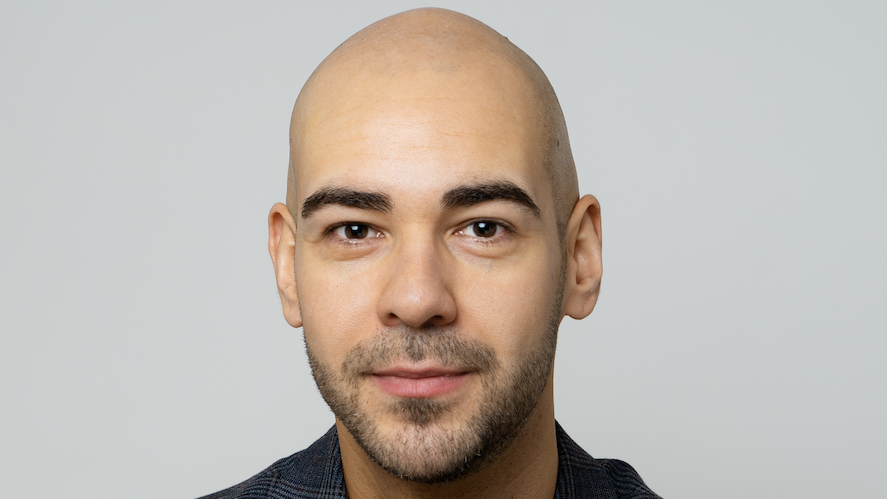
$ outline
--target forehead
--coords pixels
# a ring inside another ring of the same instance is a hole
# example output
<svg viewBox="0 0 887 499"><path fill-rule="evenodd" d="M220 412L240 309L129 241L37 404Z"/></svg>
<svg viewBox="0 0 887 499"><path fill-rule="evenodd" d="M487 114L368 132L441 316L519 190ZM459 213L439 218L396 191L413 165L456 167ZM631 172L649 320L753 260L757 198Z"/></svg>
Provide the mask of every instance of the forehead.
<svg viewBox="0 0 887 499"><path fill-rule="evenodd" d="M387 75L367 75L359 82L352 81L345 85L333 82L304 108L292 132L292 154L299 202L320 187L339 185L365 187L391 192L395 197L399 190L434 197L456 185L484 180L507 180L528 191L540 206L547 205L550 190L544 168L544 141L529 87L514 75L467 72L443 72L430 70L394 77Z"/></svg>

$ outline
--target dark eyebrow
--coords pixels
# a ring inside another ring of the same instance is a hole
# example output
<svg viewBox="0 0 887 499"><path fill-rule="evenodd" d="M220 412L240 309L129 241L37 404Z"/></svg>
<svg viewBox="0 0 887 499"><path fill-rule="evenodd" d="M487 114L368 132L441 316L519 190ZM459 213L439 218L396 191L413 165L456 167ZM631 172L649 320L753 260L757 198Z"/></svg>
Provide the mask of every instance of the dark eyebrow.
<svg viewBox="0 0 887 499"><path fill-rule="evenodd" d="M531 211L537 218L541 218L541 211L525 190L510 182L509 181L476 184L457 187L446 192L442 198L442 203L445 209L451 209L472 206L486 201L501 200L511 201L519 204Z"/></svg>
<svg viewBox="0 0 887 499"><path fill-rule="evenodd" d="M310 195L302 204L301 213L302 219L306 218L323 207L329 205L337 205L387 213L391 213L392 203L389 196L382 193L356 190L338 187L327 187L319 190Z"/></svg>

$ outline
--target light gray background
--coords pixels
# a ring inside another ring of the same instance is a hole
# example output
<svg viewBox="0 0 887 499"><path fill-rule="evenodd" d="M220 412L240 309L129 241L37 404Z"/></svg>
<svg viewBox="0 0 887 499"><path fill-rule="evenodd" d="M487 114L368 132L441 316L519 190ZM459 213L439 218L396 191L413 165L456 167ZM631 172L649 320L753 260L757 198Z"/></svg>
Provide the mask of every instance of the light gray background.
<svg viewBox="0 0 887 499"><path fill-rule="evenodd" d="M887 174L887 3L878 1L587 2L474 2L439 2L488 23L528 52L549 75L565 110L583 191L597 194L603 205L605 273L600 303L590 319L562 326L556 378L557 419L594 456L622 458L636 467L651 487L667 498L876 497L881 492L887 459L885 380L887 245L883 196ZM0 493L5 497L193 497L232 485L312 442L333 423L309 376L299 332L283 322L266 248L266 214L272 203L284 199L288 117L297 92L314 67L339 43L371 21L423 4L409 1L345 2L5 2L0 7L0 350Z"/></svg>

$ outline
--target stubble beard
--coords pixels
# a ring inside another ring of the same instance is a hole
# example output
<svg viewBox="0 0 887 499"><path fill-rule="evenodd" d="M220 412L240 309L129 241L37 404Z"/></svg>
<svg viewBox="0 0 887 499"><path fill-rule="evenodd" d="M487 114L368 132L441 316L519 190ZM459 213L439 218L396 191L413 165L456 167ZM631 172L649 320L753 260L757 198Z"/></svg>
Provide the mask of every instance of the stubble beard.
<svg viewBox="0 0 887 499"><path fill-rule="evenodd" d="M478 340L460 337L459 332L445 328L394 328L382 331L370 340L359 343L349 351L340 369L335 370L319 361L305 342L313 375L322 396L336 416L370 458L389 473L405 480L428 484L449 482L475 472L491 462L510 445L537 405L552 372L560 314L560 295L549 317L544 336L538 347L524 358L514 370L504 371L491 348ZM401 398L375 412L370 412L361 401L361 387L373 370L400 360L416 362L426 359L474 373L478 378L482 389L476 398L477 408L461 421L452 419L453 403L423 398ZM387 434L380 429L378 418L387 418L400 426Z"/></svg>

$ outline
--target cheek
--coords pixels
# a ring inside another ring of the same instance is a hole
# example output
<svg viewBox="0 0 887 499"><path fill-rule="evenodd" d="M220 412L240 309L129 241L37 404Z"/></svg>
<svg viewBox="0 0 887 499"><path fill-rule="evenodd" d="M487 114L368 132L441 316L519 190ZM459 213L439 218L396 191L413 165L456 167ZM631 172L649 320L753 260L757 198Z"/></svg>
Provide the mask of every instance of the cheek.
<svg viewBox="0 0 887 499"><path fill-rule="evenodd" d="M475 335L495 349L501 361L509 363L515 362L538 348L547 333L560 282L560 265L546 264L550 259L538 254L538 258L530 258L525 265L513 265L503 269L494 269L482 276L475 274L473 279L461 278L461 283L471 283L464 286L460 305L461 325L468 334Z"/></svg>
<svg viewBox="0 0 887 499"><path fill-rule="evenodd" d="M338 269L327 269L321 264L305 264L300 271L296 271L296 280L306 340L313 353L318 359L329 365L338 367L349 350L363 337L372 334L376 327L375 316L375 309L372 298L373 294L360 277Z"/></svg>

